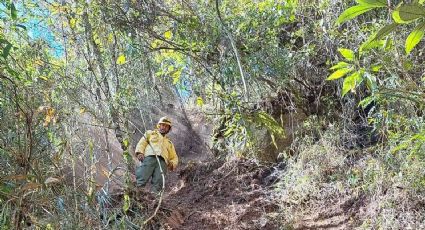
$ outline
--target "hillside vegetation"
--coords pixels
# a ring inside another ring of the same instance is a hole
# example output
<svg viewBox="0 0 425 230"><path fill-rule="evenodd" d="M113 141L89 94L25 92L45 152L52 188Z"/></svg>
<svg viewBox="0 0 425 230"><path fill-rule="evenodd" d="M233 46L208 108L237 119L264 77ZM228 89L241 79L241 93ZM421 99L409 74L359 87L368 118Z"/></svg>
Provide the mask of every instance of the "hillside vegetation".
<svg viewBox="0 0 425 230"><path fill-rule="evenodd" d="M425 44L422 40L425 33L425 1L375 0L163 0L23 1L1 0L0 5L0 167L0 224L3 229L371 229L425 229ZM141 194L134 189L134 172L139 163L134 156L135 146L145 131L153 129L161 116L169 116L174 125L170 136L182 161L179 168L167 176L167 189L160 202L151 194Z"/></svg>

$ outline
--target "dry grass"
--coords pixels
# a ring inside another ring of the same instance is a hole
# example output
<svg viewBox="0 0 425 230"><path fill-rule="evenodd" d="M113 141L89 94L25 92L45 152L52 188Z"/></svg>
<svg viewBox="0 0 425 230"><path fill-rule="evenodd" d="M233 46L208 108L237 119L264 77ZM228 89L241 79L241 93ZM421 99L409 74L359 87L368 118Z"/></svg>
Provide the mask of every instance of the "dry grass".
<svg viewBox="0 0 425 230"><path fill-rule="evenodd" d="M312 138L306 137L297 143L298 155L288 160L286 170L281 172L281 180L275 191L281 204L283 217L282 222L301 229L306 227L321 228L328 228L333 227L342 229L347 228L372 229L423 229L425 225L425 197L423 181L425 173L423 159L409 157L407 148L404 153L395 154L391 153L392 146L383 147L377 146L365 149L349 150L343 148L338 137L338 127L331 127L321 135L318 141L313 142Z"/></svg>

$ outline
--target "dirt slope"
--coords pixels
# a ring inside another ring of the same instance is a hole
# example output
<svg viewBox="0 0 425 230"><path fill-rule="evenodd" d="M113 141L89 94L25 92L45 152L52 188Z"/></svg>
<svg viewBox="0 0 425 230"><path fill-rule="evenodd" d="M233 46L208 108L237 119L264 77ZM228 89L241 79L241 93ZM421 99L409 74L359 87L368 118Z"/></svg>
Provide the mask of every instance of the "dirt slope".
<svg viewBox="0 0 425 230"><path fill-rule="evenodd" d="M362 217L365 211L370 208L370 201L363 195L349 195L331 200L323 201L323 206L317 207L306 207L303 213L293 213L296 217L293 223L287 221L279 205L286 203L275 196L279 175L284 172L283 166L270 167L259 165L253 161L244 159L234 159L227 162L214 161L198 162L189 161L178 172L171 174L168 178L169 187L165 194L162 207L163 213L156 220L162 228L169 229L274 229L355 229L362 224Z"/></svg>
<svg viewBox="0 0 425 230"><path fill-rule="evenodd" d="M294 217L289 223L287 217L283 216L283 212L279 205L285 205L285 200L275 195L279 193L278 180L285 171L283 166L272 167L259 165L255 161L244 159L234 159L226 162L204 159L204 161L195 162L190 160L183 163L179 170L168 175L167 180L168 186L158 213L146 229L179 229L183 230L208 229L355 229L362 224L362 217L368 209L373 208L370 201L363 195L349 195L329 200L323 200L322 205L313 207L306 204L297 204L303 207L302 212L290 213ZM142 194L134 194L134 199L139 201L138 207L146 207L142 210L134 210L139 213L145 213L145 219L153 213L158 203L152 195ZM190 155L185 158L190 159Z"/></svg>
<svg viewBox="0 0 425 230"><path fill-rule="evenodd" d="M174 229L276 229L276 225L271 219L269 214L277 211L278 207L269 199L265 188L273 183L274 178L270 169L259 166L251 161L240 159L230 161L225 163L221 162L195 163L190 162L186 167L179 172L179 181L166 196L165 201L170 207L173 207L181 213L183 218L179 221L178 225L174 224Z"/></svg>

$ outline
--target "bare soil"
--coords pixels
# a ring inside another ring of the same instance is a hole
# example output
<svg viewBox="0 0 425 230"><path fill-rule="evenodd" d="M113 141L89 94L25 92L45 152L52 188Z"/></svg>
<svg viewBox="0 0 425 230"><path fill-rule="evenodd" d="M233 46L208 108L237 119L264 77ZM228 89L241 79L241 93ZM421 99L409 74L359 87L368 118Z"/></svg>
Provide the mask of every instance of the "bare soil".
<svg viewBox="0 0 425 230"><path fill-rule="evenodd" d="M351 197L330 202L324 207L309 209L302 213L297 213L298 218L292 223L287 223L279 208L279 201L271 195L275 185L278 181L278 175L283 172L278 167L262 166L251 160L243 159L234 159L226 162L203 159L203 161L183 163L179 170L168 175L166 180L168 185L158 212L149 224L147 229L178 229L182 230L217 229L352 229L360 225L359 218L359 210L366 206L365 196ZM143 192L133 193L134 197L139 203L139 211L145 213L147 217L153 214L158 204L158 200L151 194Z"/></svg>
<svg viewBox="0 0 425 230"><path fill-rule="evenodd" d="M237 159L225 163L217 161L205 163L190 163L178 173L179 180L167 195L164 201L180 213L182 217L177 225L169 224L175 229L276 229L277 226L268 215L278 210L278 206L268 199L265 188L271 185L270 179L271 171L265 167L259 166L252 161L241 159Z"/></svg>
<svg viewBox="0 0 425 230"><path fill-rule="evenodd" d="M189 160L179 171L169 174L167 178L168 185L160 209L150 225L151 229L183 229L187 230L194 229L279 229L277 223L273 218L278 212L278 205L270 199L266 191L276 180L272 170L267 167L259 165L253 161L244 159L235 159L227 162L219 161L195 162ZM153 214L157 203L152 195L137 193L133 193L135 200L141 203L140 207L145 207L142 211Z"/></svg>

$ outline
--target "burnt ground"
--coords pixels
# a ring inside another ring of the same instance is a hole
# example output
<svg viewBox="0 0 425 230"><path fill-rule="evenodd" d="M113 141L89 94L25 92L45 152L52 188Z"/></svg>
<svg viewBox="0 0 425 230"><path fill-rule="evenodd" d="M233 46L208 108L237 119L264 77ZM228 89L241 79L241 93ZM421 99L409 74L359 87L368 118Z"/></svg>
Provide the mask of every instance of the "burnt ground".
<svg viewBox="0 0 425 230"><path fill-rule="evenodd" d="M278 181L278 175L282 173L282 168L259 165L255 161L244 159L234 159L226 162L205 159L197 162L191 160L181 165L179 170L168 175L166 180L168 185L158 212L155 216L143 229L178 229L183 230L214 229L351 229L362 224L355 220L359 220L359 212L365 205L365 196L353 197L349 196L344 199L328 202L326 206L311 210L307 208L305 213L297 215L295 222L287 223L279 207L283 202L273 196L275 185ZM135 212L144 213L144 220L152 215L158 205L158 199L148 192L130 193L136 202Z"/></svg>
<svg viewBox="0 0 425 230"><path fill-rule="evenodd" d="M245 159L236 159L225 162L208 160L195 162L191 160L187 163L183 163L179 170L168 175L166 180L168 185L159 210L154 219L146 227L150 229L183 229L187 230L194 229L279 229L277 222L272 217L276 216L279 208L275 201L271 200L267 192L276 180L273 168L259 165L253 161ZM154 213L158 203L152 194L142 191L129 193L138 203L133 209L137 212L146 212L145 218Z"/></svg>
<svg viewBox="0 0 425 230"><path fill-rule="evenodd" d="M285 171L284 165L276 166L267 166L259 164L255 161L241 158L236 158L226 161L219 161L205 155L198 155L190 154L181 157L181 163L177 171L168 174L166 180L166 191L159 209L154 218L147 225L142 225L140 221L148 219L154 212L158 204L158 199L148 192L140 191L130 191L130 197L132 201L132 211L143 218L134 218L140 222L135 223L143 229L179 229L183 230L212 229L353 229L361 224L361 211L369 207L368 202L363 195L358 196L350 195L333 200L324 201L323 206L314 208L306 206L301 213L292 213L296 218L289 221L284 217L282 209L285 204L285 200L279 197L276 184ZM122 203L115 207L124 207ZM303 203L296 206L303 207Z"/></svg>
<svg viewBox="0 0 425 230"><path fill-rule="evenodd" d="M273 178L271 170L263 166L259 166L252 161L241 159L237 159L224 163L219 161L204 163L195 163L191 162L178 173L179 180L166 196L164 202L179 212L181 216L181 219L170 218L168 224L174 229L276 229L278 225L267 215L278 211L278 206L271 201L266 193L266 188L273 183Z"/></svg>

